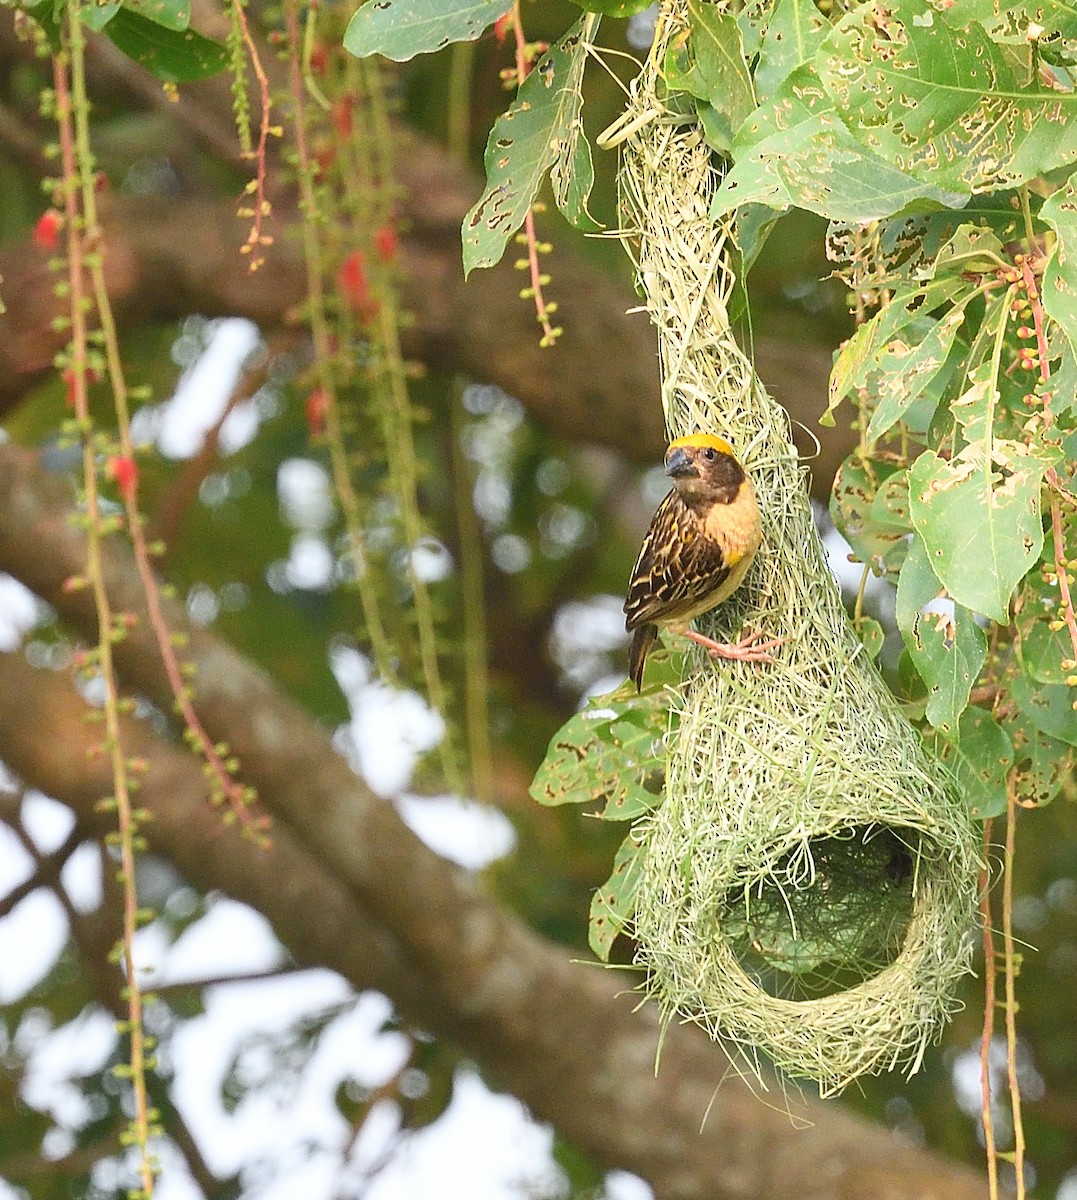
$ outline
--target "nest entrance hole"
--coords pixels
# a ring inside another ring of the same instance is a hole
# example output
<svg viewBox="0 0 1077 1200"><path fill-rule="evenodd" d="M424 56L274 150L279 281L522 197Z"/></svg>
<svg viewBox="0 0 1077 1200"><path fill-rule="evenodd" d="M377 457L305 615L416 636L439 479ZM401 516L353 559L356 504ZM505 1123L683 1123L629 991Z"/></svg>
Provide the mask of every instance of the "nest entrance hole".
<svg viewBox="0 0 1077 1200"><path fill-rule="evenodd" d="M776 860L763 877L725 892L721 919L734 956L745 973L762 991L778 999L809 1001L843 992L877 975L898 958L913 917L920 835L911 830L871 824L850 827L806 842Z"/></svg>

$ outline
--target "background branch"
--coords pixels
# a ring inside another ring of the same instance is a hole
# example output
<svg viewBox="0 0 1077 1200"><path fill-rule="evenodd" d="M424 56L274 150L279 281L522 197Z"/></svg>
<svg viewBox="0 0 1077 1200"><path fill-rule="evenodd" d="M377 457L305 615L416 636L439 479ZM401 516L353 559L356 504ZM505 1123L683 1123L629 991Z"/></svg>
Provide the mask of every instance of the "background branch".
<svg viewBox="0 0 1077 1200"><path fill-rule="evenodd" d="M400 820L394 807L373 795L333 750L328 733L279 693L268 678L224 643L193 627L172 607L171 627L190 636L187 658L196 665L196 705L211 735L228 742L275 820L273 850L264 852L222 825L207 802L199 763L140 724L127 723L130 752L150 761L142 795L154 816L147 829L153 847L201 888L217 887L263 912L298 963L333 967L359 988L376 987L389 995L409 1020L453 1041L506 1087L605 1166L630 1169L648 1180L662 1200L784 1199L793 1194L808 1200L963 1199L986 1195L976 1173L895 1141L890 1134L833 1106L807 1102L802 1109L812 1126L797 1130L787 1115L753 1098L709 1039L695 1028L672 1025L664 1035L661 1073L653 1075L660 1028L652 1006L637 1009L625 976L572 962L565 951L532 933L485 894L479 881L429 852ZM86 830L105 832L95 804L111 785L85 753L96 736L81 700L64 677L31 669L21 655L0 655L0 755L24 780L69 804ZM0 565L49 601L76 630L93 620L85 593L63 591L63 580L82 566L82 538L70 520L66 486L42 472L33 453L0 446ZM139 620L116 650L124 680L168 708L166 684L145 620ZM129 556L118 542L108 545L107 576L115 607L142 616L141 591Z"/></svg>
<svg viewBox="0 0 1077 1200"><path fill-rule="evenodd" d="M460 262L460 224L482 187L480 178L438 146L398 123L393 132L400 187L400 282L403 304L413 322L404 332L404 353L429 369L497 385L520 400L535 420L563 439L604 444L636 462L657 462L664 446L655 337L644 313L627 314L639 301L629 283L573 249L571 236L563 232L543 265L556 281L562 335L554 351L540 349L533 308L519 298L522 276L508 265L474 272L465 284ZM282 234L294 217L294 199L287 191L274 196L276 242L263 268L251 274L237 251L245 231L231 200L193 194L138 196L115 192L102 200L108 286L121 328L150 319L171 320L194 314L249 317L267 334L292 326L306 286L299 242ZM0 273L9 311L0 317L0 415L49 371L66 337L51 324L63 310L47 266L48 254L26 240L0 250ZM102 39L93 39L94 80L100 88L158 108L160 118L189 138L193 132L210 152L234 168L234 127L226 79L208 81L185 91L174 112L157 85ZM757 330L753 345L760 375L794 418L824 439L812 472L825 491L837 465L854 443L849 429L821 430L815 425L825 403L831 353L820 346L789 344ZM25 55L7 21L0 18L0 64ZM802 452L814 455L814 442L798 430Z"/></svg>

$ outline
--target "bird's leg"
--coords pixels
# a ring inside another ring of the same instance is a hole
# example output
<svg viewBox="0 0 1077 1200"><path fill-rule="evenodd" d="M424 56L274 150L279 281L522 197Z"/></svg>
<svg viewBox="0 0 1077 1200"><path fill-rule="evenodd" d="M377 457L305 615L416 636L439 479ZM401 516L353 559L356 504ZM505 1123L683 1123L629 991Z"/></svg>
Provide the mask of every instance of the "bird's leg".
<svg viewBox="0 0 1077 1200"><path fill-rule="evenodd" d="M740 661L763 663L773 663L777 660L768 652L788 640L784 637L764 639L764 634L760 632L745 635L736 643L720 643L687 626L678 627L678 632L705 648L712 657Z"/></svg>

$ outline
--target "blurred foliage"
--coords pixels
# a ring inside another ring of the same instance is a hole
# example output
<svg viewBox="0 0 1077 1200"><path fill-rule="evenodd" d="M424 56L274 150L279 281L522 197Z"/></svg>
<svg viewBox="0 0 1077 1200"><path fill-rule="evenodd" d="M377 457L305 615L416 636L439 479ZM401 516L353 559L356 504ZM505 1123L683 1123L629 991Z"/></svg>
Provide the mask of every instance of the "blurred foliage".
<svg viewBox="0 0 1077 1200"><path fill-rule="evenodd" d="M639 532L638 479L601 453L560 442L527 420L516 401L485 388L468 390L460 436L476 476L475 503L481 527L491 656L490 721L508 786L494 797L512 821L518 840L512 855L489 871L490 885L533 926L581 953L595 887L609 875L624 831L572 806L539 808L516 786L538 766L554 731L575 712L591 685L624 676L624 640L614 626ZM336 576L319 588L289 585L281 570L296 531L282 517L277 471L286 458L304 458L325 468L326 449L310 436L293 364L282 363L252 441L208 464L182 511L166 560L166 573L183 599L211 596L208 623L269 672L289 694L329 725L347 720L348 703L331 670L328 647L355 645L356 597ZM1037 947L1024 955L1020 984L1022 1037L1042 1084L1042 1097L1025 1105L1026 1133L1045 1196L1072 1167L1077 1129L1077 919L1077 817L1070 803L1022 819L1015 916L1019 935ZM87 1097L87 1119L77 1127L18 1102L28 1047L104 1001L81 947L72 942L32 992L4 1006L0 1110L17 1118L0 1122L0 1164L35 1151L63 1128L73 1141L70 1152L113 1144L123 1124L121 1091L108 1061L74 1084ZM845 283L829 277L818 216L797 212L780 219L753 266L750 333L834 345L849 331ZM898 1087L893 1079L868 1080L850 1102L908 1136L976 1164L981 1158L974 1122L954 1104L951 1071L978 1038L982 994L975 980L966 984L966 1006L921 1074ZM878 556L887 574L907 537L906 512L884 486L894 470L850 465L837 498L839 521L866 562ZM416 432L423 462L422 503L435 535L455 555L460 532L454 527L446 437L454 382L432 373L414 387L414 397L434 418ZM96 144L113 186L134 188L146 163L164 153L160 122L104 96L95 115ZM403 1071L388 1090L408 1129L436 1120L451 1094L457 1061L451 1049L409 1030L412 1076ZM445 97L462 51L454 47L412 60L392 77L405 117L438 140L450 137ZM464 63L471 86L463 141L477 166L494 119L507 103L497 72L509 64L512 49L487 37L469 47ZM303 1068L339 1012L307 1016L263 1044L268 1068L258 1079L241 1078L238 1056L223 1088L233 1105ZM147 323L124 340L132 379L151 385L155 405L168 399L180 375L170 351L183 329ZM8 150L0 147L0 244L25 236L40 209L40 183ZM5 416L4 432L27 444L49 444L66 415L63 384L54 379ZM204 915L208 903L174 877L154 897L156 932L169 944ZM177 175L160 175L159 187L236 189L232 171L182 145L167 144ZM53 1172L14 1177L35 1200L111 1194L87 1183L87 1162L76 1157L67 1174L62 1159ZM28 129L46 135L36 109L45 74L21 64L0 79L0 98ZM153 454L143 461L143 504L151 521L183 487L190 464ZM609 599L602 628L612 635L557 652L557 617L571 603L600 604ZM204 1000L198 989L175 989L159 1001L163 1060L177 1029L203 1014ZM587 128L601 130L622 110L622 95L614 78L595 70L586 79ZM528 37L554 41L579 15L579 8L561 0L524 5ZM621 249L608 239L586 239L542 216L539 234L572 243L607 268L627 272ZM615 154L597 153L591 210L609 225L615 224ZM560 1140L554 1149L574 1195L594 1195L602 1175ZM338 1082L337 1111L357 1129L373 1097L352 1079ZM625 24L606 20L602 35L610 49L626 52ZM1027 638L1025 669L1042 684L1034 666L1055 653ZM40 644L64 645L64 631L46 625L33 635ZM334 553L340 530L338 512L319 534ZM450 607L460 602L452 576L434 588ZM1029 578L1025 603L1039 603L1038 580ZM627 79L632 66L611 58L613 73ZM223 1182L219 1196L237 1194L235 1180Z"/></svg>

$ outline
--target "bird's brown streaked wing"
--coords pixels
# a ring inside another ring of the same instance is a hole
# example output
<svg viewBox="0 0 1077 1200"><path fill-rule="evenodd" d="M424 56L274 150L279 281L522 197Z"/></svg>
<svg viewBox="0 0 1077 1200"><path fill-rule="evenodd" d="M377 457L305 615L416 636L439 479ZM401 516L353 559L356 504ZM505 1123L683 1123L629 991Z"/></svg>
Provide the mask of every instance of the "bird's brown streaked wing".
<svg viewBox="0 0 1077 1200"><path fill-rule="evenodd" d="M701 535L697 525L676 493L672 491L659 506L643 544L631 577L624 607L627 629L631 631L645 623L677 620L692 612L702 599L718 590L729 575L720 547L712 540Z"/></svg>

